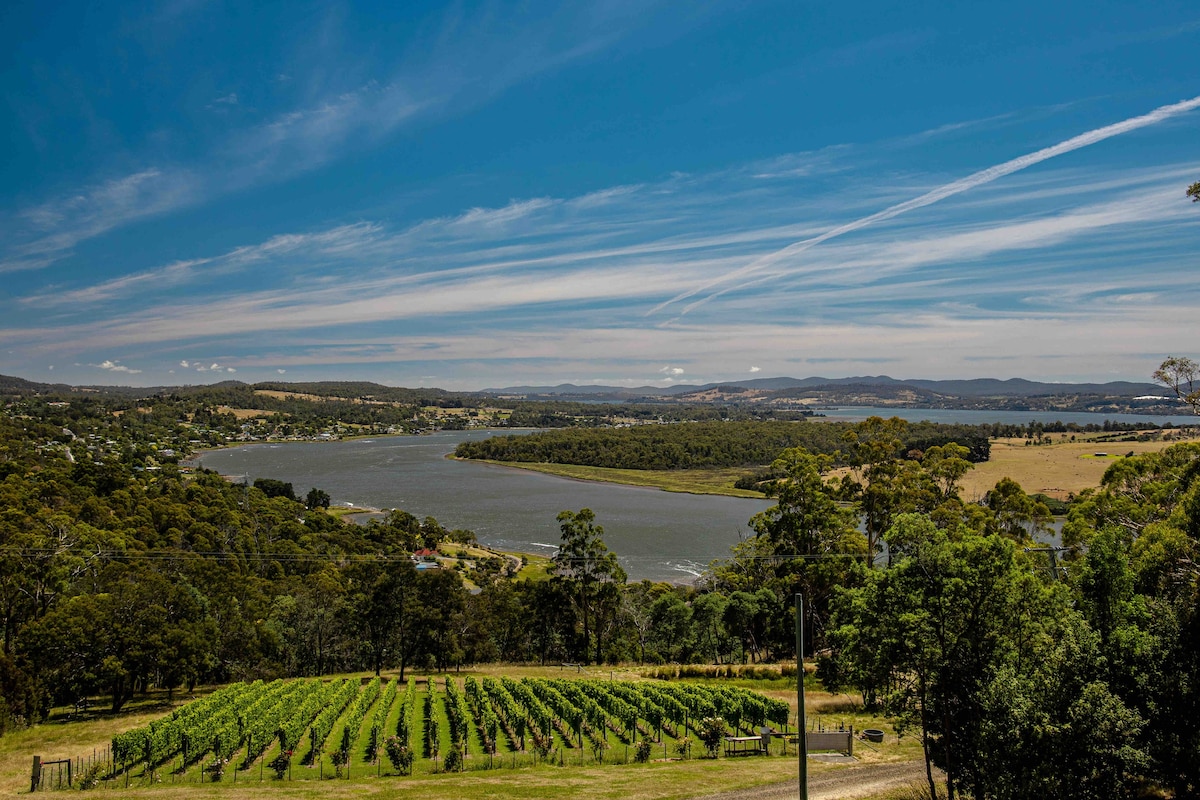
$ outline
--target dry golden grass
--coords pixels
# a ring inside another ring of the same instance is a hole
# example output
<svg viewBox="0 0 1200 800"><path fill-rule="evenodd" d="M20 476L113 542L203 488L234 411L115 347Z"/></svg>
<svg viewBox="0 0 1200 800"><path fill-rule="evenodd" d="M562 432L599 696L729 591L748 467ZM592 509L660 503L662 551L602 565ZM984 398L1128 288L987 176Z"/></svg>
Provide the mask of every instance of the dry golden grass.
<svg viewBox="0 0 1200 800"><path fill-rule="evenodd" d="M217 410L221 413L226 414L233 414L235 418L241 420L269 416L271 412L255 409L246 409L234 408L227 406L219 406Z"/></svg>
<svg viewBox="0 0 1200 800"><path fill-rule="evenodd" d="M962 497L967 500L980 500L1001 478L1008 477L1018 482L1028 494L1040 493L1063 500L1086 489L1098 487L1105 471L1116 459L1129 453L1156 452L1180 440L1096 441L1098 436L1083 437L1077 434L1074 442L1070 441L1070 435L1053 434L1053 444L1025 446L1025 439L999 439L992 442L990 461L975 466L962 480Z"/></svg>

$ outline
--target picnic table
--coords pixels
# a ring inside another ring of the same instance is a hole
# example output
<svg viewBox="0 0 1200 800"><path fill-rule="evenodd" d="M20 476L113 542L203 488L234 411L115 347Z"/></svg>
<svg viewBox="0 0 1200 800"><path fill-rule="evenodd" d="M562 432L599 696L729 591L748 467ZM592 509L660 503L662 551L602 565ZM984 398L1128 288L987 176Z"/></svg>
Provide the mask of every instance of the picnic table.
<svg viewBox="0 0 1200 800"><path fill-rule="evenodd" d="M768 753L770 733L758 736L730 736L724 737L724 753L726 757L745 755L759 755Z"/></svg>

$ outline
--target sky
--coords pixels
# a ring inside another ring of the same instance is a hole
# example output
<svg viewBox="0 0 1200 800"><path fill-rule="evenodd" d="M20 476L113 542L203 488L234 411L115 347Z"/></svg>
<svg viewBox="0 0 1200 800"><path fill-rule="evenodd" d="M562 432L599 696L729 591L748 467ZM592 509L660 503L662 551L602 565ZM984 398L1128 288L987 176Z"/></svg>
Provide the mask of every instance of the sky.
<svg viewBox="0 0 1200 800"><path fill-rule="evenodd" d="M7 1L0 20L0 373L45 382L150 386L239 381L361 380L461 390L560 383L663 386L768 377L1023 378L1051 381L1146 380L1167 355L1200 356L1200 207L1184 195L1200 173L1200 8L1193 0L1138 2L689 2L232 3L174 0L108 3Z"/></svg>

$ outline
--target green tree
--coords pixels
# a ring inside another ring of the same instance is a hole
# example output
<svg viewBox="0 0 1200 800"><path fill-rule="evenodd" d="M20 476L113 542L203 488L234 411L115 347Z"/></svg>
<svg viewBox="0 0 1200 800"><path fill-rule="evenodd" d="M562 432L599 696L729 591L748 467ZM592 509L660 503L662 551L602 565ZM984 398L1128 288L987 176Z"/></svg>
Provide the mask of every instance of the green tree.
<svg viewBox="0 0 1200 800"><path fill-rule="evenodd" d="M775 472L784 476L771 484L767 493L777 499L777 504L752 518L750 523L760 546L748 548L756 560L764 557L772 572L766 586L778 596L792 597L797 592L804 594L804 617L805 643L811 649L819 646L835 586L855 583L856 561L860 569L867 551L865 538L856 529L856 516L852 510L839 507L823 476L831 462L828 456L810 454L801 448L792 448L783 452L771 467ZM716 569L717 584L723 586L725 576L758 569L763 565L741 565L736 561ZM776 630L787 631L792 627L780 618L775 625ZM790 608L784 607L779 614L791 614Z"/></svg>
<svg viewBox="0 0 1200 800"><path fill-rule="evenodd" d="M326 491L313 487L309 491L305 499L305 505L310 510L314 510L318 508L323 508L328 509L331 504L331 497Z"/></svg>
<svg viewBox="0 0 1200 800"><path fill-rule="evenodd" d="M1193 202L1200 202L1200 182L1196 182L1189 186L1186 192L1187 196L1191 197Z"/></svg>
<svg viewBox="0 0 1200 800"><path fill-rule="evenodd" d="M347 571L352 591L350 602L363 643L370 653L370 665L377 675L390 663L399 663L401 680L407 665L403 657L412 651L406 640L417 637L414 627L417 571L411 561L406 558L394 562L366 561L354 565Z"/></svg>
<svg viewBox="0 0 1200 800"><path fill-rule="evenodd" d="M692 604L692 619L697 640L697 650L709 658L715 664L721 663L721 654L728 649L726 645L728 640L723 619L727 606L727 598L719 592L707 592L696 598Z"/></svg>
<svg viewBox="0 0 1200 800"><path fill-rule="evenodd" d="M557 516L561 532L561 544L553 559L555 576L567 588L582 623L582 638L580 650L584 661L590 663L592 656L590 650L593 632L595 633L595 661L603 661L601 631L603 627L598 617L611 603L614 585L625 584L626 574L619 564L616 555L609 550L602 539L604 529L595 522L595 514L586 507L578 512L564 511Z"/></svg>
<svg viewBox="0 0 1200 800"><path fill-rule="evenodd" d="M668 592L655 599L650 607L651 623L651 647L664 661L680 661L693 636L692 608L677 592Z"/></svg>
<svg viewBox="0 0 1200 800"><path fill-rule="evenodd" d="M1155 381L1171 389L1181 400L1189 405L1195 414L1200 414L1200 366L1194 360L1184 357L1168 357L1152 375ZM1200 191L1197 191L1195 200L1200 200ZM1200 187L1199 183L1192 186L1192 191Z"/></svg>
<svg viewBox="0 0 1200 800"><path fill-rule="evenodd" d="M962 788L979 798L987 797L987 776L975 759L984 733L979 698L1004 665L1033 663L1036 644L1045 636L1045 627L1056 618L1055 594L1042 587L1018 557L1013 542L1004 538L941 530L923 515L901 515L884 539L903 553L890 569L869 572L865 586L840 594L832 634L832 662L823 673L861 687L866 701L918 726L927 763L944 769L951 798ZM931 792L935 790L932 770L926 770Z"/></svg>
<svg viewBox="0 0 1200 800"><path fill-rule="evenodd" d="M1018 542L1027 540L1037 533L1045 530L1053 518L1045 503L1026 494L1020 484L1010 478L1004 477L985 495L984 504L994 515L987 525L987 532L1006 536Z"/></svg>
<svg viewBox="0 0 1200 800"><path fill-rule="evenodd" d="M1200 716L1200 602L1200 461L1200 444L1176 444L1162 451L1120 459L1107 469L1100 488L1073 505L1063 539L1087 548L1067 566L1079 608L1098 633L1107 656L1104 674L1115 695L1144 721L1139 746L1149 757L1147 776L1169 787L1177 798L1200 794L1200 730L1194 723Z"/></svg>
<svg viewBox="0 0 1200 800"><path fill-rule="evenodd" d="M843 437L849 448L849 461L855 472L843 482L843 493L846 498L856 500L861 508L867 540L866 564L873 564L883 534L896 514L908 510L904 492L897 490L904 481L905 466L900 458L907 422L896 417L885 419L873 416L849 429Z"/></svg>
<svg viewBox="0 0 1200 800"><path fill-rule="evenodd" d="M1102 676L1106 662L1099 638L1076 613L1065 611L1053 645L1042 649L1032 668L1021 671L1011 664L1002 666L978 698L981 711L980 745L974 755L975 771L982 777L976 785L984 787L978 797L1017 800L1034 797L1058 800L1099 800L1134 797L1149 762L1139 738L1145 721L1113 692Z"/></svg>
<svg viewBox="0 0 1200 800"><path fill-rule="evenodd" d="M269 478L259 478L254 480L253 484L255 488L260 490L268 497L284 497L293 501L298 501L292 483Z"/></svg>

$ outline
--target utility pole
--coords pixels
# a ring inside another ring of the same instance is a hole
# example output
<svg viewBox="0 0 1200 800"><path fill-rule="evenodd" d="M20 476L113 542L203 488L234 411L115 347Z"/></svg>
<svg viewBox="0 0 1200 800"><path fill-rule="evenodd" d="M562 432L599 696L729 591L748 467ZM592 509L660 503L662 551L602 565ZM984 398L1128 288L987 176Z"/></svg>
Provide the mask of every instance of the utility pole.
<svg viewBox="0 0 1200 800"><path fill-rule="evenodd" d="M808 800L807 781L807 753L804 678L803 633L803 597L798 592L795 596L795 629L797 664L797 727L799 770L799 800Z"/></svg>

